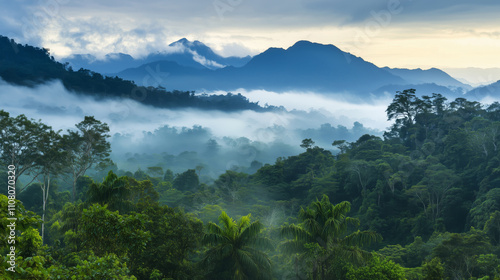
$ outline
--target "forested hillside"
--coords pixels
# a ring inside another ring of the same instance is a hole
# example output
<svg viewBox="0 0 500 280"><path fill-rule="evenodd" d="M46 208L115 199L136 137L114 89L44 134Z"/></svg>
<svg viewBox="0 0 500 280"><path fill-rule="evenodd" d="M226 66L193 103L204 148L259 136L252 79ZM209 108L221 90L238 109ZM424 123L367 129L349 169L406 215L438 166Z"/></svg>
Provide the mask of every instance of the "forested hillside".
<svg viewBox="0 0 500 280"><path fill-rule="evenodd" d="M7 260L2 262L1 278L28 279L500 279L500 103L482 104L461 98L447 100L441 95L419 96L411 89L397 93L385 112L393 124L382 138L366 134L354 142L332 139L332 151L315 146L313 137L304 139L300 145L305 152L263 166L252 175L229 170L209 184L200 183L201 169L194 168L178 174L155 166L132 173L121 170L109 163L108 126L89 116L79 123L74 131L56 132L42 123L2 112L0 123L1 138L10 140L1 143L2 176L0 190L7 192L7 168L15 159L18 176L22 170L26 179L36 177L30 185L17 184L16 274L6 274ZM7 213L2 211L2 256L9 254ZM1 194L1 207L7 210L9 198ZM98 167L93 178L87 176L93 167ZM18 128L31 132L20 136Z"/></svg>
<svg viewBox="0 0 500 280"><path fill-rule="evenodd" d="M0 35L0 78L9 83L24 86L34 86L54 80L60 80L67 90L80 94L93 96L99 99L108 98L128 98L144 104L162 108L195 108L212 110L235 111L244 110L267 111L273 109L272 107L264 108L255 103L251 102L245 97L240 94L212 95L195 95L193 91L168 91L160 87L137 86L134 82L125 80L118 77L110 77L82 68L76 71L70 66L56 61L50 54L48 49L18 44L13 40ZM144 75L143 80L162 80L170 73L160 73L158 69L150 69L149 73Z"/></svg>

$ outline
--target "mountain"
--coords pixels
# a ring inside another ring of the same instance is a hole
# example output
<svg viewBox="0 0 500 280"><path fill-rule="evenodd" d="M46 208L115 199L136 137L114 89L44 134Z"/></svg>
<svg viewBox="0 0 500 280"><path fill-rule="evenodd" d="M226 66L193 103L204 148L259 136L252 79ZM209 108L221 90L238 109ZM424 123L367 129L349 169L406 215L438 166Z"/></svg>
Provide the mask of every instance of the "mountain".
<svg viewBox="0 0 500 280"><path fill-rule="evenodd" d="M110 54L107 54L104 58L99 60L95 56L88 54L76 54L64 60L75 70L82 68L91 70L95 72L102 73L113 73L118 72L131 67L136 67L142 64L142 61L137 61L131 56L127 54L119 53L114 53Z"/></svg>
<svg viewBox="0 0 500 280"><path fill-rule="evenodd" d="M68 91L78 94L93 96L97 99L129 98L143 104L163 108L195 108L207 110L238 111L242 110L269 111L277 109L271 106L264 108L240 95L229 94L223 95L200 96L188 91L169 91L159 88L141 87L130 81L124 80L118 77L110 77L85 69L75 71L67 65L56 61L50 54L48 49L18 44L13 40L6 37L0 36L0 79L8 83L20 86L31 87L57 80L61 82ZM176 71L182 73L181 69L186 68L174 62L165 62L165 65ZM161 76L146 67L146 71L153 73L152 78L160 80ZM20 95L13 98L22 98Z"/></svg>
<svg viewBox="0 0 500 280"><path fill-rule="evenodd" d="M402 89L415 89L417 94L420 96L425 95L430 96L434 93L439 93L448 98L449 99L453 99L458 97L462 97L466 93L465 89L460 87L458 88L452 88L441 85L438 85L434 83L424 83L420 84L396 84L386 85L379 88L372 92L376 95L382 95L387 93L391 95L398 91L402 91Z"/></svg>
<svg viewBox="0 0 500 280"><path fill-rule="evenodd" d="M210 48L201 42L197 41L192 42L184 38L172 43L171 43L167 49L161 52L152 53L143 58L134 58L127 54L119 53L107 54L103 59L99 59L92 55L86 54L87 55L77 54L64 59L75 70L82 68L91 70L95 72L106 74L119 72L129 68L135 68L145 64L162 61L170 61L178 63L179 65L201 69L207 68L210 69L216 69L231 66L240 67L246 64L251 58L250 56L242 57L223 57L217 54Z"/></svg>
<svg viewBox="0 0 500 280"><path fill-rule="evenodd" d="M441 70L436 68L432 68L427 70L417 69L410 69L394 68L384 67L383 69L387 71L392 74L396 75L402 78L407 82L411 84L435 84L441 86L456 88L460 87L466 90L472 89L473 88L469 85L461 82L455 79L445 72Z"/></svg>
<svg viewBox="0 0 500 280"><path fill-rule="evenodd" d="M477 87L488 85L494 83L500 79L500 68L481 68L470 67L466 68L448 68L442 69L458 80L462 81L466 81L466 83L471 85Z"/></svg>
<svg viewBox="0 0 500 280"><path fill-rule="evenodd" d="M414 87L420 95L424 94L441 93L450 98L462 96L470 87L454 79L441 70L433 68L428 70L380 68L373 64L331 45L300 41L288 48L270 48L262 53L251 58L225 58L218 55L201 42L182 39L170 44L168 51L151 54L147 57L139 60L122 53L106 55L106 61L96 60L91 56L75 55L72 63L87 63L106 72L126 67L125 69L108 76L120 78L108 78L96 72L83 69L75 71L76 67L58 63L51 59L47 50L31 47L26 49L26 56L7 57L2 66L4 71L1 75L7 81L25 85L38 83L52 79L60 79L68 89L99 95L103 93L120 96L120 92L129 92L138 85L148 87L161 87L169 91L223 91L230 92L243 88L248 90L261 89L279 92L290 91L308 91L320 93L337 93L356 98L364 98L371 95L383 95ZM31 70L20 65L33 65ZM3 37L9 45L9 38ZM221 67L232 63L240 67L232 65ZM162 96L160 92L152 94Z"/></svg>
<svg viewBox="0 0 500 280"><path fill-rule="evenodd" d="M475 88L472 90L466 93L465 98L477 100L480 100L486 97L497 97L497 99L500 95L500 80L496 82L488 85Z"/></svg>
<svg viewBox="0 0 500 280"><path fill-rule="evenodd" d="M360 58L345 52L332 45L326 45L304 41L299 41L288 49L276 48L271 48L251 59L248 63L241 67L230 66L223 68L212 70L189 68L183 68L181 73L176 73L172 65L165 68L159 63L152 63L117 73L120 77L133 80L139 84L150 74L145 68L156 69L163 73L168 71L170 79L157 83L168 89L191 90L222 90L231 91L239 88L252 89L264 89L277 91L296 90L304 90L322 92L348 92L360 94L367 94L371 91L388 84L406 84L405 80Z"/></svg>

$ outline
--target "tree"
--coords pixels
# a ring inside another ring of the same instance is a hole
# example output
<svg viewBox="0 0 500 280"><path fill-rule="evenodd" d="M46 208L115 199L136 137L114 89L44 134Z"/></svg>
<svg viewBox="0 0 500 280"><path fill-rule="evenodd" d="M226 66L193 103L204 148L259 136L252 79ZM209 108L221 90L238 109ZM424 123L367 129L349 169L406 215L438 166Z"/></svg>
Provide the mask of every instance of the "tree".
<svg viewBox="0 0 500 280"><path fill-rule="evenodd" d="M126 200L130 194L130 187L126 176L119 177L110 170L107 176L102 183L93 183L89 186L88 193L88 203L98 203L102 205L107 204L109 209L112 211L126 209L130 207L130 205L123 205L128 204Z"/></svg>
<svg viewBox="0 0 500 280"><path fill-rule="evenodd" d="M12 222L6 218L16 218L16 229L20 232L25 232L32 228L38 228L41 221L40 217L31 211L27 211L23 205L20 200L15 200L16 204L16 210L13 215L10 215L8 211L0 211L0 234L3 238L0 239L0 248L5 249L9 247L8 238L11 229L7 226ZM1 209L8 209L9 201L8 197L0 193L0 205Z"/></svg>
<svg viewBox="0 0 500 280"><path fill-rule="evenodd" d="M151 181L147 180L139 181L131 177L125 176L119 177L110 170L101 184L92 183L89 188L88 193L88 203L98 203L102 205L108 205L108 209L112 211L118 210L122 215L131 211L135 211L139 208L157 202L159 197L158 192L153 187Z"/></svg>
<svg viewBox="0 0 500 280"><path fill-rule="evenodd" d="M422 265L424 277L425 280L439 280L444 279L444 268L439 258L435 257L430 261L426 262Z"/></svg>
<svg viewBox="0 0 500 280"><path fill-rule="evenodd" d="M0 165L6 166L13 165L16 167L16 182L21 175L29 173L39 162L39 160L43 155L39 148L39 143L43 141L43 136L51 133L51 127L39 122L29 119L24 115L20 115L14 118L10 117L9 113L0 109Z"/></svg>
<svg viewBox="0 0 500 280"><path fill-rule="evenodd" d="M48 268L49 275L58 278L49 278L52 279L58 279L62 277L61 279L76 279L83 280L106 279L137 280L136 276L131 276L126 264L123 259L118 257L114 254L109 254L105 256L99 257L92 253L84 259L78 258L75 266L69 267L52 266Z"/></svg>
<svg viewBox="0 0 500 280"><path fill-rule="evenodd" d="M73 200L76 198L76 187L77 179L85 174L88 169L96 166L102 166L110 163L109 155L111 151L110 144L106 139L110 137L108 125L96 119L92 116L86 116L83 121L76 125L77 131L68 130L68 134L63 136L63 142L68 157L67 172L71 174L73 189L72 188Z"/></svg>
<svg viewBox="0 0 500 280"><path fill-rule="evenodd" d="M447 168L441 164L437 164L429 166L425 173L425 178L418 184L426 185L430 195L429 197L431 209L433 216L434 220L438 219L441 214L442 202L456 182L460 179L452 170Z"/></svg>
<svg viewBox="0 0 500 280"><path fill-rule="evenodd" d="M199 178L194 169L190 169L176 176L173 182L174 188L175 188L182 191L195 191L199 186Z"/></svg>
<svg viewBox="0 0 500 280"><path fill-rule="evenodd" d="M163 179L164 181L172 183L174 180L174 174L172 170L168 169L165 172Z"/></svg>
<svg viewBox="0 0 500 280"><path fill-rule="evenodd" d="M164 175L163 169L162 167L154 166L150 167L148 167L147 170L148 175L150 175L152 177L162 177L163 173Z"/></svg>
<svg viewBox="0 0 500 280"><path fill-rule="evenodd" d="M303 139L301 145L299 146L305 149L308 149L312 147L315 143L312 139L308 138L307 139Z"/></svg>
<svg viewBox="0 0 500 280"><path fill-rule="evenodd" d="M407 89L403 91L397 91L392 103L388 107L386 110L388 120L396 119L396 123L400 123L404 125L410 125L414 124L415 117L417 113L417 107L419 99L415 94L416 89Z"/></svg>
<svg viewBox="0 0 500 280"><path fill-rule="evenodd" d="M499 245L500 243L500 211L496 211L490 214L490 216L489 220L485 223L484 230L489 237L492 244L495 245Z"/></svg>
<svg viewBox="0 0 500 280"><path fill-rule="evenodd" d="M357 231L349 233L350 227L359 225L359 219L348 217L346 215L350 210L350 203L345 201L335 205L330 202L328 196L323 195L321 201L317 200L313 202L305 209L302 208L299 213L299 219L302 223L298 225L293 224L281 227L281 235L287 237L293 237L281 245L285 252L299 254L298 258L308 260L310 264L309 268L312 279L329 279L327 275L332 259L340 259L356 263L360 263L369 258L371 254L360 249L359 247L383 239L380 235L371 231Z"/></svg>
<svg viewBox="0 0 500 280"><path fill-rule="evenodd" d="M148 219L145 224L147 231L152 235L146 246L142 254L130 256L131 260L130 267L134 275L141 279L153 279L149 277L155 270L162 274L162 277L156 279L183 279L187 280L196 279L195 274L195 267L191 261L191 256L199 250L199 244L200 240L203 235L203 226L202 222L179 210L166 206L161 206L157 203L153 203L143 207L141 212L146 215Z"/></svg>
<svg viewBox="0 0 500 280"><path fill-rule="evenodd" d="M404 270L401 266L388 259L385 259L375 255L373 255L366 265L356 269L351 265L348 272L347 271L346 279L350 280L367 279L373 279L396 280L402 280L406 279Z"/></svg>
<svg viewBox="0 0 500 280"><path fill-rule="evenodd" d="M485 194L476 199L470 211L470 215L472 219L472 225L479 228L484 228L485 224L490 217L490 214L500 210L500 188L494 188L490 190Z"/></svg>
<svg viewBox="0 0 500 280"><path fill-rule="evenodd" d="M111 253L121 256L125 256L129 251L132 254L138 254L143 251L151 235L145 229L145 223L147 219L144 215L139 214L129 215L121 215L116 212L109 211L106 206L102 206L95 204L88 209L84 209L80 219L80 223L77 234L82 241L84 247L93 251L96 255L101 256Z"/></svg>
<svg viewBox="0 0 500 280"><path fill-rule="evenodd" d="M211 279L271 279L271 262L267 255L258 249L273 248L271 241L267 238L260 236L263 225L258 221L250 222L250 214L242 217L236 222L223 211L219 217L220 226L210 221L207 225L207 232L202 239L202 243L209 246L202 263L212 266Z"/></svg>
<svg viewBox="0 0 500 280"><path fill-rule="evenodd" d="M38 178L42 192L42 226L41 231L42 245L44 240L45 224L45 216L51 183L51 177L60 174L65 164L64 159L66 159L65 154L62 148L61 137L57 132L50 130L42 135L40 140L37 144L37 149L43 154L37 160L36 165L36 169L38 169L38 173L36 176Z"/></svg>
<svg viewBox="0 0 500 280"><path fill-rule="evenodd" d="M336 147L340 150L340 154L344 154L348 147L346 143L346 140L335 140L332 144L332 146Z"/></svg>
<svg viewBox="0 0 500 280"><path fill-rule="evenodd" d="M450 237L434 248L432 255L441 259L445 268L445 276L450 277L453 279L461 279L481 276L477 274L478 264L476 260L479 255L491 253L492 247L487 236L484 232L471 228L470 232L459 234L461 233L452 233Z"/></svg>

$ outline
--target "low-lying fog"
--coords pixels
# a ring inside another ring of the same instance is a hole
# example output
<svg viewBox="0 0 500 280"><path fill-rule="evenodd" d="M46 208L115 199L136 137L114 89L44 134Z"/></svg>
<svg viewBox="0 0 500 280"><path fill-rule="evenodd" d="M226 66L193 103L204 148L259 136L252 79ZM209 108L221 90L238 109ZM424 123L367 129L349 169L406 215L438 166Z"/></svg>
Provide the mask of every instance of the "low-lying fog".
<svg viewBox="0 0 500 280"><path fill-rule="evenodd" d="M198 166L203 166L201 174L214 177L228 169L253 172L262 164L274 162L277 157L295 155L304 150L300 146L302 139L311 138L321 147L332 149L331 143L335 140L355 141L360 136L367 133L379 135L390 125L386 120L385 110L393 96L369 100L364 103L353 103L340 96L335 97L306 92L277 93L265 91L238 91L252 101L286 108L287 112L272 112L260 113L252 111L232 112L210 111L191 109L162 109L146 106L131 100L111 100L97 101L91 97L70 93L57 81L32 88L15 86L0 81L0 97L3 102L1 108L14 116L22 114L50 125L55 129L70 130L87 115L92 115L109 125L111 131L112 157L120 169L133 171L151 166L158 166L178 172Z"/></svg>

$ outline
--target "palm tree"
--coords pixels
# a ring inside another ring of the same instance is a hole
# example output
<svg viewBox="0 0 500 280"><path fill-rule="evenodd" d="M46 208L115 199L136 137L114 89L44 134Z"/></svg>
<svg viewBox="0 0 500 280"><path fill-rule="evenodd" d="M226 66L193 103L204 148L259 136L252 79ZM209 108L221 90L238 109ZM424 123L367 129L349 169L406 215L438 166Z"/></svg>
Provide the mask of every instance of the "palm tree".
<svg viewBox="0 0 500 280"><path fill-rule="evenodd" d="M372 255L368 252L361 250L359 247L382 239L381 235L371 231L359 231L351 232L353 227L359 226L359 219L348 217L346 215L350 210L350 203L346 201L333 205L329 200L328 196L323 195L321 201L317 200L311 203L309 207L300 210L299 215L300 225L291 224L281 228L281 235L287 237L293 237L281 244L281 248L287 253L297 254L296 256L295 263L305 260L309 261L311 265L308 269L312 269L312 279L326 279L329 268L330 261L333 259L348 261L355 263L361 263ZM296 266L296 273L298 274Z"/></svg>
<svg viewBox="0 0 500 280"><path fill-rule="evenodd" d="M219 217L220 226L210 221L207 226L208 232L205 234L202 241L204 245L209 245L208 249L202 263L206 265L212 266L210 279L271 279L271 262L267 255L259 249L274 248L269 238L260 236L263 225L258 221L250 222L250 214L242 217L236 222L223 211Z"/></svg>

